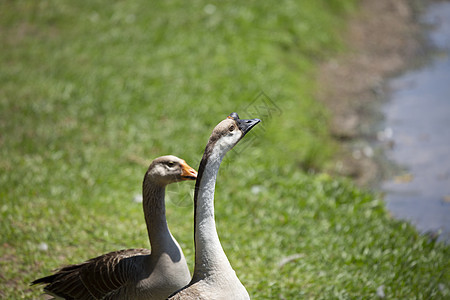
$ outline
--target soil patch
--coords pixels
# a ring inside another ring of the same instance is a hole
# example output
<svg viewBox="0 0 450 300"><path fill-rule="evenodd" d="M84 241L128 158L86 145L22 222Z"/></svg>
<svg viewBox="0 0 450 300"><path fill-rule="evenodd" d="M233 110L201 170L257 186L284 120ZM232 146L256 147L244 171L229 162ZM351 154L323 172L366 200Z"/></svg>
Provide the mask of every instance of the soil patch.
<svg viewBox="0 0 450 300"><path fill-rule="evenodd" d="M367 141L377 139L376 132L373 132L373 124L377 106L385 99L383 89L385 80L410 66L412 58L416 57L424 50L421 38L422 29L417 20L417 12L421 5L413 0L361 0L359 12L350 20L348 30L344 37L349 50L345 53L321 64L318 74L319 90L317 97L330 110L332 118L330 126L332 134L342 145L334 171L341 175L353 177L358 184L366 186L380 181L383 176L380 166L376 161L376 154Z"/></svg>

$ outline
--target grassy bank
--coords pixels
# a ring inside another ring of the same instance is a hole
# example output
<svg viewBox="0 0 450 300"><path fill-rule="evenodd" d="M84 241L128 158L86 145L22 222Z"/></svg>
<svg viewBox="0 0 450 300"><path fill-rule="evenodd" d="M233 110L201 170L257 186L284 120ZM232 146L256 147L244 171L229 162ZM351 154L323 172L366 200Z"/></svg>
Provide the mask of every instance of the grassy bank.
<svg viewBox="0 0 450 300"><path fill-rule="evenodd" d="M439 299L449 295L449 248L420 236L409 225L389 219L381 201L374 196L357 189L350 183L320 173L331 161L334 145L328 135L326 111L314 100L314 73L318 61L343 49L337 35L345 28L345 16L355 10L355 1L290 1L267 3L168 1L150 4L146 1L4 1L0 2L0 272L0 297L9 299L38 297L40 289L28 287L29 282L64 264L79 262L102 253L123 248L149 247L140 204L131 201L139 193L146 165L151 159L164 154L175 154L196 168L212 128L230 112L236 111L243 117L260 117L263 121L227 157L220 172L216 195L217 226L225 250L240 279L255 299L293 299L374 298L381 288L390 299ZM182 183L168 188L167 214L172 231L182 246L189 262L193 261L191 183ZM280 266L280 261L291 256L290 261Z"/></svg>

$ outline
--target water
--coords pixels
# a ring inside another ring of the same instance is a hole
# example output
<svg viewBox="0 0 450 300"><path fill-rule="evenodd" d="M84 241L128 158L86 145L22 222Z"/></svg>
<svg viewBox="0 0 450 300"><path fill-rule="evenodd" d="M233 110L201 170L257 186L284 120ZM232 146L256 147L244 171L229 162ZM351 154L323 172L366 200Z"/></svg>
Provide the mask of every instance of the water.
<svg viewBox="0 0 450 300"><path fill-rule="evenodd" d="M431 43L438 48L438 52L428 65L418 70L412 71L390 81L389 86L392 91L389 102L384 106L385 124L388 132L392 132L392 138L394 146L387 154L392 161L403 167L404 171L395 178L383 184L383 188L386 192L387 207L396 217L409 220L422 232L441 232L440 239L450 242L450 2L439 2L430 5L424 15L424 22L434 24L428 34Z"/></svg>

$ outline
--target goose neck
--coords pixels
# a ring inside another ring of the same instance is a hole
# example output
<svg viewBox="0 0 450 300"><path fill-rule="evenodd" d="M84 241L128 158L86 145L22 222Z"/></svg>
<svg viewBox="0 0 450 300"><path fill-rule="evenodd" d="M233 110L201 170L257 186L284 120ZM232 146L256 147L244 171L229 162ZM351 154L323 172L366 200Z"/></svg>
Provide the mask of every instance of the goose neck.
<svg viewBox="0 0 450 300"><path fill-rule="evenodd" d="M199 174L200 180L197 181L196 186L194 199L195 205L195 225L194 229L195 251L195 263L194 276L193 280L198 280L214 273L219 273L232 268L231 267L220 243L216 228L214 216L214 195L216 179L220 165L224 156L222 153L217 153L213 152L209 154L206 151L199 166Z"/></svg>
<svg viewBox="0 0 450 300"><path fill-rule="evenodd" d="M164 247L172 238L167 224L165 210L165 187L152 182L146 179L143 185L143 207L149 239L151 245L152 253L156 253L159 251L164 251Z"/></svg>

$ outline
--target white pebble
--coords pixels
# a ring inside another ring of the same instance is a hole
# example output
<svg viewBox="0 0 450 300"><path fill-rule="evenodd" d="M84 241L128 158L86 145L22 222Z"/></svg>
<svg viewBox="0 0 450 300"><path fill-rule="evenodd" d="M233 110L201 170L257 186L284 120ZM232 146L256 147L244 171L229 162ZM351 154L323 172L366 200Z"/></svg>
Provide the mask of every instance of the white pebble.
<svg viewBox="0 0 450 300"><path fill-rule="evenodd" d="M262 191L262 187L257 185L255 185L251 187L251 192L256 195L257 194L261 193Z"/></svg>
<svg viewBox="0 0 450 300"><path fill-rule="evenodd" d="M141 194L136 194L135 196L134 194L133 201L133 202L137 203L141 203L143 202L143 198Z"/></svg>
<svg viewBox="0 0 450 300"><path fill-rule="evenodd" d="M379 131L377 134L377 139L380 141L387 141L392 139L394 133L392 128L388 127L383 130L384 131Z"/></svg>
<svg viewBox="0 0 450 300"><path fill-rule="evenodd" d="M377 296L380 298L385 298L384 285L382 285L378 287L376 291Z"/></svg>
<svg viewBox="0 0 450 300"><path fill-rule="evenodd" d="M38 246L38 249L41 251L48 251L48 246L45 242L41 242Z"/></svg>

